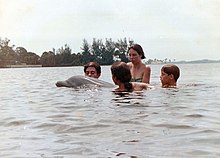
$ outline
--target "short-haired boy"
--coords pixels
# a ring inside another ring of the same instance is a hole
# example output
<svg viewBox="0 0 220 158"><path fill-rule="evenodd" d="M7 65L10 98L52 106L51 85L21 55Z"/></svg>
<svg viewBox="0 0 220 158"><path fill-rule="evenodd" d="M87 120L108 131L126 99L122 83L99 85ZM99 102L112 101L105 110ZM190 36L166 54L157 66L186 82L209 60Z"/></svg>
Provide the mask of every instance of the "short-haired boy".
<svg viewBox="0 0 220 158"><path fill-rule="evenodd" d="M161 73L160 78L162 84L162 88L176 88L177 84L177 81L180 75L180 69L178 68L179 67L173 64L168 64L164 65L161 69Z"/></svg>

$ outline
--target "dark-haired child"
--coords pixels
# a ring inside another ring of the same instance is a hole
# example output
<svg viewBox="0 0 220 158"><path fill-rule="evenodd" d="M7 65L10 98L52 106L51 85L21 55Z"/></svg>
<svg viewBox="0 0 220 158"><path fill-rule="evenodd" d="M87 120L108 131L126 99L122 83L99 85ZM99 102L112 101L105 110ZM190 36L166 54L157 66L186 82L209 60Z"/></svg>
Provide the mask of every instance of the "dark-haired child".
<svg viewBox="0 0 220 158"><path fill-rule="evenodd" d="M179 67L173 64L168 64L164 65L161 69L161 73L160 78L162 84L162 88L176 88L177 84L177 81L180 75L180 71Z"/></svg>

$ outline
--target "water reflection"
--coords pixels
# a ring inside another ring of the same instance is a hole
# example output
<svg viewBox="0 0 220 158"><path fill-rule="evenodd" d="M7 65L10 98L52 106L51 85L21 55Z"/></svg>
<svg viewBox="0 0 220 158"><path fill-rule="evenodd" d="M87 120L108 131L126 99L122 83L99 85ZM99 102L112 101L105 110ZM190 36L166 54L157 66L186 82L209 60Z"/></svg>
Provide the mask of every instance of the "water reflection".
<svg viewBox="0 0 220 158"><path fill-rule="evenodd" d="M119 106L147 106L143 103L145 103L145 95L144 91L140 91L142 92L111 92L113 93L113 97L112 102L113 100L114 105Z"/></svg>
<svg viewBox="0 0 220 158"><path fill-rule="evenodd" d="M96 157L170 157L220 157L220 147L220 114L219 99L220 94L218 82L219 82L219 71L211 72L215 75L210 75L209 69L205 69L204 65L200 65L198 70L202 75L192 75L192 69L194 65L182 65L182 75L177 89L163 89L161 88L139 92L127 93L112 92L113 89L94 87L76 89L68 88L59 88L55 86L56 81L65 79L71 76L82 72L82 68L78 67L64 68L16 69L5 69L0 72L0 85L2 88L0 92L0 137L1 141L0 148L0 157L20 157L24 158L45 157L75 157L79 158ZM152 82L159 86L159 74L160 66L156 65L152 65ZM103 80L111 82L111 76L108 66L103 67Z"/></svg>

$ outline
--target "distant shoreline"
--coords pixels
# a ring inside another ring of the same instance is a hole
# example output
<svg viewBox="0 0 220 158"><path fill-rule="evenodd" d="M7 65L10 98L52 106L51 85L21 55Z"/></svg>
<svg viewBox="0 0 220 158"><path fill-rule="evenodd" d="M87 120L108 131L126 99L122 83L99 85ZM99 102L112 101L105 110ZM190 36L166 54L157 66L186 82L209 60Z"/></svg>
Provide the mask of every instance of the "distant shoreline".
<svg viewBox="0 0 220 158"><path fill-rule="evenodd" d="M186 61L183 60L181 61L165 62L157 62L147 63L147 62L145 63L151 65L162 64L167 64L171 63L176 64L195 64L199 63L197 64L210 63L220 63L220 60L214 60L202 59L204 60L200 60Z"/></svg>
<svg viewBox="0 0 220 158"><path fill-rule="evenodd" d="M22 64L20 65L7 65L3 68L29 68L42 67L42 65L30 65Z"/></svg>
<svg viewBox="0 0 220 158"><path fill-rule="evenodd" d="M153 65L160 65L172 63L173 64L202 64L211 63L209 64L214 63L220 63L220 60L213 60L203 59L205 60L201 60L187 61L181 61L165 62L157 62L147 63L147 62L144 64ZM21 64L19 65L7 65L4 67L1 68L33 68L44 67L41 65L31 65ZM50 66L53 67L74 67L72 66ZM102 66L104 66L103 64Z"/></svg>
<svg viewBox="0 0 220 158"><path fill-rule="evenodd" d="M202 59L204 60L200 60L188 61L178 61L174 63L220 63L220 60L214 60Z"/></svg>

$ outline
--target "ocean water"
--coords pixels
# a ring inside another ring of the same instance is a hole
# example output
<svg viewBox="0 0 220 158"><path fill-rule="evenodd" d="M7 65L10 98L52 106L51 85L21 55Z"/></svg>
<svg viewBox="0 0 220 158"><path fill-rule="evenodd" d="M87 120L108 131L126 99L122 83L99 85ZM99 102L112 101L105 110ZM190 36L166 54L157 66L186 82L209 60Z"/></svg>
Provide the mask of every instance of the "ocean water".
<svg viewBox="0 0 220 158"><path fill-rule="evenodd" d="M111 88L100 88L94 87L78 89L59 87L54 86L57 80L65 80L74 75L80 75L84 72L82 67L30 68L0 69L0 157L5 158L54 158L111 158L118 157L123 158L132 157L145 158L200 157L220 157L220 113L220 64L179 64L181 71L181 76L178 81L178 89L164 89L160 88L160 82L159 78L161 65L150 65L152 70L151 77L151 84L157 87L155 90L151 90L135 93L113 93ZM101 79L112 83L110 71L110 66L102 66L102 74Z"/></svg>

